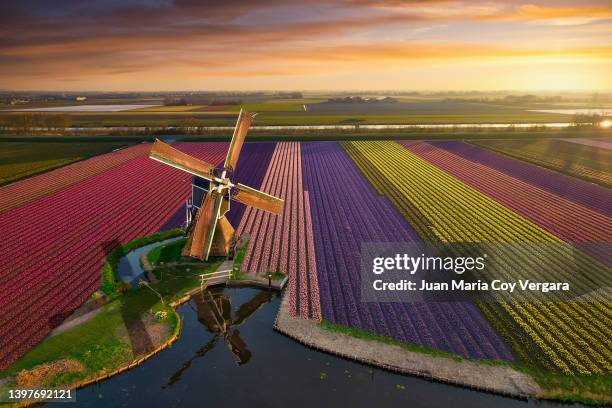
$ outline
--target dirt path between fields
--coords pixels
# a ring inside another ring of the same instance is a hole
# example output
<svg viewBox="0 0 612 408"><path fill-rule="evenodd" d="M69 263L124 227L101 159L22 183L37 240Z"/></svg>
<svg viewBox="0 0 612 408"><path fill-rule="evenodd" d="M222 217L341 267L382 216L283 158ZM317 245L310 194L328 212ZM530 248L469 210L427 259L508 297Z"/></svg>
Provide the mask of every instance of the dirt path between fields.
<svg viewBox="0 0 612 408"><path fill-rule="evenodd" d="M371 340L362 339L324 329L315 321L296 318L289 315L288 296L284 296L275 324L276 330L310 347L343 357L404 374L409 374L429 379L495 393L521 398L528 398L538 393L540 389L536 382L529 376L508 367L488 365L464 360L458 361L447 358L410 351L400 347Z"/></svg>

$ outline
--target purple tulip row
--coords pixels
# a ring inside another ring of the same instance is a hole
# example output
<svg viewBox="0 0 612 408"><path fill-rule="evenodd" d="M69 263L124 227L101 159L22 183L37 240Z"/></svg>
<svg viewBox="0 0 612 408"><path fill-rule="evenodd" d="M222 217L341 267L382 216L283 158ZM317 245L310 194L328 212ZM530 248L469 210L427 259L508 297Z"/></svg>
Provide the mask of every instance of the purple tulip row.
<svg viewBox="0 0 612 408"><path fill-rule="evenodd" d="M308 192L310 199L320 295L323 318L337 324L358 328L406 342L432 347L472 358L513 359L512 355L501 339L474 305L466 302L442 303L407 303L395 302L368 303L360 301L360 248L362 242L414 242L420 240L416 233L387 199L378 195L341 146L335 142L302 143L304 187Z"/></svg>
<svg viewBox="0 0 612 408"><path fill-rule="evenodd" d="M612 214L612 190L538 166L515 159L460 141L430 141L431 145L443 149L477 163L480 163L546 190L567 199L604 214Z"/></svg>

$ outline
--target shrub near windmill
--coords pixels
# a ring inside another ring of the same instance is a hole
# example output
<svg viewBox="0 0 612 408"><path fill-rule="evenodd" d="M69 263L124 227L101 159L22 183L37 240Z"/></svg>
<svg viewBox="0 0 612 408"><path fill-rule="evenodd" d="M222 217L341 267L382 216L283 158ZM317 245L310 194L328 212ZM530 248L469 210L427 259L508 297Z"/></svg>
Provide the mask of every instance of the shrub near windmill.
<svg viewBox="0 0 612 408"><path fill-rule="evenodd" d="M240 183L233 184L229 177L233 174L248 130L256 114L241 110L232 138L223 168L218 170L212 165L182 152L159 140L154 141L150 154L150 158L187 172L195 176L194 184L204 185L208 184L207 188L203 188L204 192L200 203L195 193L193 205L198 209L189 226L187 234L188 238L182 252L182 256L188 256L207 261L210 255L217 256L228 256L235 240L235 230L225 216L229 210L231 200L269 212L277 215L282 213L285 201Z"/></svg>

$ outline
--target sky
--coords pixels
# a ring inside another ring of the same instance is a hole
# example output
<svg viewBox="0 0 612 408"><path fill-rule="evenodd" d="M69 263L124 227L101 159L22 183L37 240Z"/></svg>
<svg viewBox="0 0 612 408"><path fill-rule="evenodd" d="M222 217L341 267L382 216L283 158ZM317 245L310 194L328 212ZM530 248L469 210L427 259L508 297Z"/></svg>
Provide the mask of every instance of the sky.
<svg viewBox="0 0 612 408"><path fill-rule="evenodd" d="M565 90L612 91L612 3L608 0L558 1L370 0L115 0L97 1L22 0L1 2L0 7L0 90L98 91L333 90L533 90L548 91Z"/></svg>

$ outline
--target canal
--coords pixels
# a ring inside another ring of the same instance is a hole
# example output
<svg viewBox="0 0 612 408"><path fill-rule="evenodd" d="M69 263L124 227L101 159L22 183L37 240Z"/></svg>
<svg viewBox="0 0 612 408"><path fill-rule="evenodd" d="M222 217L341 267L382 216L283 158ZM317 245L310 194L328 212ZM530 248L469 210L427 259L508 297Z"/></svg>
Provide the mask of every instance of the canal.
<svg viewBox="0 0 612 408"><path fill-rule="evenodd" d="M273 330L273 323L280 304L280 298L276 292L252 288L218 288L195 296L177 310L185 322L180 339L171 347L134 369L96 385L76 391L77 407L213 407L226 406L279 407L352 406L382 407L393 406L416 407L494 407L559 406L554 403L517 400L385 371L343 359L307 348Z"/></svg>

